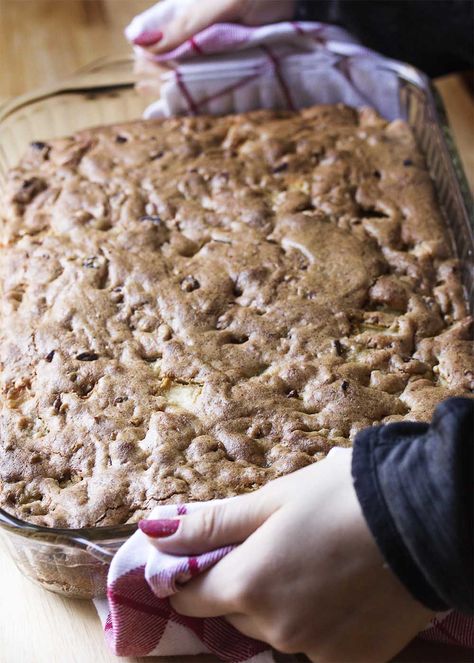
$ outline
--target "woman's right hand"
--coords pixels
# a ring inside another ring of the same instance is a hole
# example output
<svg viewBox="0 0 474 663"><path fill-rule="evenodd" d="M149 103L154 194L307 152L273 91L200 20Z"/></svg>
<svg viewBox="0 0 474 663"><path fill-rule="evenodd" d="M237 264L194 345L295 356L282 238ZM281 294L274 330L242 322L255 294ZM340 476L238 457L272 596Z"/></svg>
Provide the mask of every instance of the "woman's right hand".
<svg viewBox="0 0 474 663"><path fill-rule="evenodd" d="M126 36L136 46L140 46L149 54L157 55L170 51L212 24L222 22L232 22L255 26L270 23L289 20L294 16L296 1L290 0L163 0L133 19L126 29Z"/></svg>
<svg viewBox="0 0 474 663"><path fill-rule="evenodd" d="M223 616L242 633L261 640L286 653L304 652L313 662L326 663L343 662L362 663L388 661L425 627L433 613L414 599L386 564L366 523L354 488L351 473L351 449L335 449L326 459L270 482L257 491L206 507L177 519L140 521L139 526L149 537L149 542L164 553L193 555L231 544L240 544L213 567L185 584L169 601L176 611L190 617L210 617Z"/></svg>

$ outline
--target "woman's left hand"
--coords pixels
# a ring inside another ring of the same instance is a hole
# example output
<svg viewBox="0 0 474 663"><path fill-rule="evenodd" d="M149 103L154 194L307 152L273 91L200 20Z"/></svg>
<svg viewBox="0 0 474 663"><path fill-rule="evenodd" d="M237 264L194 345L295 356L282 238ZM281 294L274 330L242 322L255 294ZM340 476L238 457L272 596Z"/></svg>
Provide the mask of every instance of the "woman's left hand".
<svg viewBox="0 0 474 663"><path fill-rule="evenodd" d="M146 50L150 56L165 53L174 49L185 41L214 23L225 22L233 22L256 26L280 21L289 20L293 17L296 5L294 0L162 0L135 18L126 29L126 36L133 44Z"/></svg>
<svg viewBox="0 0 474 663"><path fill-rule="evenodd" d="M240 544L210 570L186 584L170 601L176 611L188 616L203 617L223 616L244 634L265 641L278 650L289 653L302 652L318 663L347 661L365 663L388 660L407 644L428 622L432 613L414 599L386 565L366 524L352 484L350 450L335 450L327 459L274 481L257 491L171 521L142 521L141 526L156 547L169 553L196 554L229 544Z"/></svg>

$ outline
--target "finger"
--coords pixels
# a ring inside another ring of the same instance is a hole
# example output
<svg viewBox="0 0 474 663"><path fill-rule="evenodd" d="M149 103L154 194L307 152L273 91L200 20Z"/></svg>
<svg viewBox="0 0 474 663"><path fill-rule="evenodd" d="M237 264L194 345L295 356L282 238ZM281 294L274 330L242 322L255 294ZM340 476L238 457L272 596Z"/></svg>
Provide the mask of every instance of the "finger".
<svg viewBox="0 0 474 663"><path fill-rule="evenodd" d="M147 33L149 34L160 31L163 25L170 22L176 17L177 13L176 3L171 0L163 0L145 11L135 16L130 23L125 29L125 35L128 40L133 43L139 43L141 36Z"/></svg>
<svg viewBox="0 0 474 663"><path fill-rule="evenodd" d="M183 585L179 592L170 598L171 604L176 611L186 616L199 618L225 616L242 612L241 576L249 562L247 549L242 551L246 544L235 548L210 569Z"/></svg>
<svg viewBox="0 0 474 663"><path fill-rule="evenodd" d="M158 54L169 52L207 27L215 23L226 21L235 21L239 20L244 3L240 0L221 0L219 3L214 0L200 0L198 10L189 8L169 23L161 27L162 35L158 42L151 46L149 50L153 53Z"/></svg>
<svg viewBox="0 0 474 663"><path fill-rule="evenodd" d="M156 79L157 75L158 65L154 62L147 58L143 57L136 57L134 64L134 73L141 78L147 77Z"/></svg>
<svg viewBox="0 0 474 663"><path fill-rule="evenodd" d="M151 46L155 44L160 41L163 37L163 32L160 30L153 30L149 31L144 31L139 34L133 41L134 45L146 48Z"/></svg>
<svg viewBox="0 0 474 663"><path fill-rule="evenodd" d="M236 611L236 607L231 590L230 578L224 578L220 572L216 573L219 562L215 567L186 583L177 593L170 597L170 602L175 611L186 616L199 618L223 616Z"/></svg>
<svg viewBox="0 0 474 663"><path fill-rule="evenodd" d="M142 81L136 82L135 89L137 93L144 96L157 97L160 95L161 87L160 81L155 81L151 79L147 79Z"/></svg>
<svg viewBox="0 0 474 663"><path fill-rule="evenodd" d="M139 526L149 539L159 550L173 554L198 554L224 546L239 543L245 539L261 525L277 508L275 501L269 497L265 491L261 490L251 494L239 496L230 500L207 505L198 511L176 519L146 520L140 521Z"/></svg>
<svg viewBox="0 0 474 663"><path fill-rule="evenodd" d="M139 94L148 95L152 95L156 98L160 96L162 81L161 77L156 73L161 71L156 63L142 57L137 57L134 62L134 72L139 79L136 84L135 89Z"/></svg>

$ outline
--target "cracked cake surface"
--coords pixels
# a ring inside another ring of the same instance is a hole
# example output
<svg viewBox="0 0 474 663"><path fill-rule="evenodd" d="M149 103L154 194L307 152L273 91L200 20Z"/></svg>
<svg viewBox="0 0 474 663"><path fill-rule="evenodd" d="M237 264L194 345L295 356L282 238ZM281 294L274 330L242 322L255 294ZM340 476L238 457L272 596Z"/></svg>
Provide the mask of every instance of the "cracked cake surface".
<svg viewBox="0 0 474 663"><path fill-rule="evenodd" d="M453 254L425 164L409 128L402 121L386 122L370 109L356 110L342 106L319 106L296 112L258 111L240 115L144 121L85 130L67 138L34 143L9 177L2 203L0 360L2 392L0 499L2 507L27 521L50 526L76 527L134 522L157 504L219 498L253 490L272 479L323 458L333 446L349 446L358 431L373 424L403 420L429 420L436 404L448 396L470 394L473 376L469 320Z"/></svg>

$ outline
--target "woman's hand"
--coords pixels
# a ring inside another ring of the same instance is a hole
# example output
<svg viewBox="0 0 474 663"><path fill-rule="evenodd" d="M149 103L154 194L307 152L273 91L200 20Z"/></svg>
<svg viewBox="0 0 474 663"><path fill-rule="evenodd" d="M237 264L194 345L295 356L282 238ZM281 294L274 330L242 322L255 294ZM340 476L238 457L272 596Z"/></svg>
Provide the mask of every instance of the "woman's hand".
<svg viewBox="0 0 474 663"><path fill-rule="evenodd" d="M365 523L352 483L350 450L334 450L327 459L270 483L258 491L180 518L167 521L142 521L141 526L155 546L166 552L196 554L229 544L241 544L207 572L189 582L171 600L173 607L184 615L199 617L223 616L244 634L267 642L278 650L289 653L303 652L316 662L377 662L389 660L426 625L432 614L412 597L386 565Z"/></svg>
<svg viewBox="0 0 474 663"><path fill-rule="evenodd" d="M137 46L144 47L149 54L161 54L172 50L191 37L210 25L220 22L235 22L250 25L261 25L278 21L289 20L293 17L295 8L295 0L163 0L139 16L140 20L133 20L126 30L127 38Z"/></svg>

